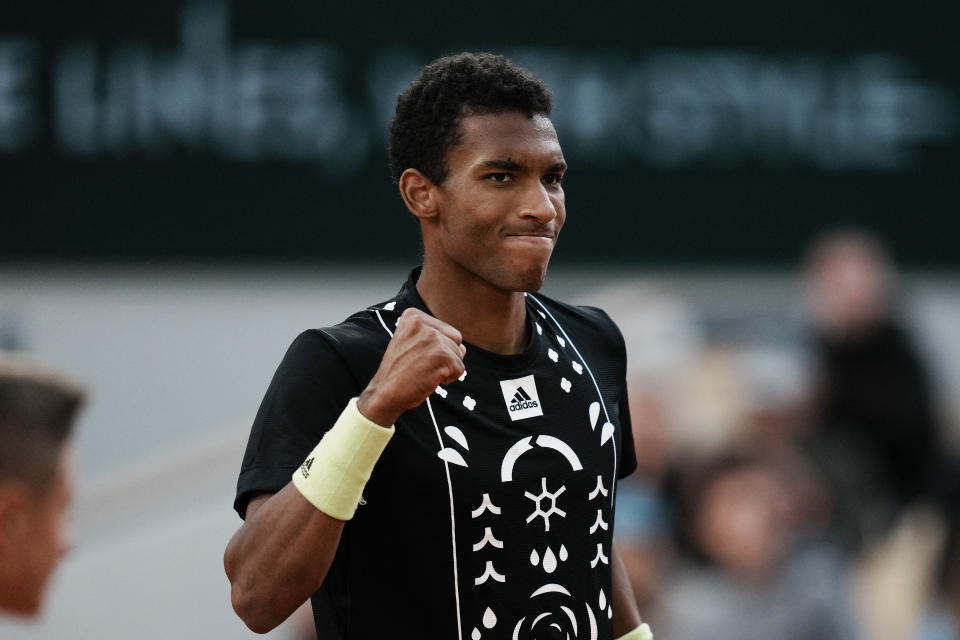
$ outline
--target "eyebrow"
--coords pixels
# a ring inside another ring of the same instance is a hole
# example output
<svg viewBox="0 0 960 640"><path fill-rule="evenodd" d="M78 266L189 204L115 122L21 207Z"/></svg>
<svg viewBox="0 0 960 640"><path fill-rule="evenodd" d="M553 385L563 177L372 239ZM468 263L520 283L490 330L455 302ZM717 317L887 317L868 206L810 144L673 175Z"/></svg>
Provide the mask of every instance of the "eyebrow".
<svg viewBox="0 0 960 640"><path fill-rule="evenodd" d="M484 161L481 165L487 168L511 171L522 171L526 169L526 166L518 162L508 158L509 159L497 159ZM550 165L547 169L548 172L564 172L567 168L567 164L562 161Z"/></svg>
<svg viewBox="0 0 960 640"><path fill-rule="evenodd" d="M524 165L518 162L508 158L509 159L497 159L484 161L482 165L487 168L494 169L499 169L513 171L521 171L525 169Z"/></svg>

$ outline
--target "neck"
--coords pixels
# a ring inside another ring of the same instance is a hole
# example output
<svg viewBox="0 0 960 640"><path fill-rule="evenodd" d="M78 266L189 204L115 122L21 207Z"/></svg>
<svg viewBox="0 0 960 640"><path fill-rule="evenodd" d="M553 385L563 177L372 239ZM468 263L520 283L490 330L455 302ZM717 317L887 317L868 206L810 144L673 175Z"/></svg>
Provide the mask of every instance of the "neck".
<svg viewBox="0 0 960 640"><path fill-rule="evenodd" d="M454 265L433 263L426 259L417 286L417 291L435 317L449 324L461 332L464 342L501 355L510 355L522 352L528 341L526 326L526 310L523 292L504 291Z"/></svg>

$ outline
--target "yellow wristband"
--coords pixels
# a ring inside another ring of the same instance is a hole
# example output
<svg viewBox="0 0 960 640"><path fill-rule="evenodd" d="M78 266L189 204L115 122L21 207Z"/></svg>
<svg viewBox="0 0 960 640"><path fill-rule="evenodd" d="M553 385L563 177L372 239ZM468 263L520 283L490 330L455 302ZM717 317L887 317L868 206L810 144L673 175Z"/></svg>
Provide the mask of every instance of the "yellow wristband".
<svg viewBox="0 0 960 640"><path fill-rule="evenodd" d="M648 623L643 623L641 626L626 634L616 640L653 640L653 635Z"/></svg>
<svg viewBox="0 0 960 640"><path fill-rule="evenodd" d="M319 510L337 519L347 520L352 519L364 488L378 459L395 431L394 427L385 428L364 417L356 407L357 398L352 398L332 428L328 431L302 464L293 474L293 483L300 493Z"/></svg>

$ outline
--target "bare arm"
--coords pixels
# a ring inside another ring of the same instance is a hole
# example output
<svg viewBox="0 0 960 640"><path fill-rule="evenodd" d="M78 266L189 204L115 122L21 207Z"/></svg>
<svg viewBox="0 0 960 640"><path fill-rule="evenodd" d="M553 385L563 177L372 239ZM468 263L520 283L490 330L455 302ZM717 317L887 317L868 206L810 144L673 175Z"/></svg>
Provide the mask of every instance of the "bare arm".
<svg viewBox="0 0 960 640"><path fill-rule="evenodd" d="M248 505L245 522L227 544L223 564L231 584L231 598L234 609L250 629L258 633L266 633L282 622L321 586L336 552L344 524L313 506L291 482L280 491L255 497ZM464 349L459 331L416 309L406 309L376 374L358 399L357 408L368 419L383 426L390 426L403 412L421 404L438 385L452 382L462 374Z"/></svg>
<svg viewBox="0 0 960 640"><path fill-rule="evenodd" d="M316 509L290 484L275 495L262 494L249 502L245 522L229 541L224 558L226 573L232 585L231 598L234 610L253 632L266 633L281 623L319 588L329 568L337 548L344 523Z"/></svg>
<svg viewBox="0 0 960 640"><path fill-rule="evenodd" d="M618 638L639 627L642 623L637 604L630 582L619 553L616 543L613 543L611 557L613 622L614 628L614 637Z"/></svg>

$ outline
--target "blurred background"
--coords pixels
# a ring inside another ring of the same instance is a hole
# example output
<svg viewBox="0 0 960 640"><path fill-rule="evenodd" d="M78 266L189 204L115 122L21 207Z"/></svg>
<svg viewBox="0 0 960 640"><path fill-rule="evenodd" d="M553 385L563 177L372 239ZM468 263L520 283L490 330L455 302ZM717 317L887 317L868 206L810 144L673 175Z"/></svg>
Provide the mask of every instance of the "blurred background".
<svg viewBox="0 0 960 640"><path fill-rule="evenodd" d="M17 1L0 3L0 349L27 351L86 380L92 396L76 436L75 548L59 572L40 622L0 621L2 638L252 638L232 612L220 558L226 541L240 523L230 504L250 422L282 353L301 329L336 323L358 308L392 296L418 257L417 231L388 178L384 136L395 96L427 60L460 50L494 50L541 74L555 95L554 121L571 168L565 181L569 216L544 293L606 308L621 327L629 347L631 402L639 470L619 491L616 530L644 614L662 638L947 640L960 637L960 557L957 553L958 476L954 459L960 437L960 42L955 2L810 4L680 2L485 6L420 3L405 5L193 0L146 3ZM292 619L269 637L309 638L309 630Z"/></svg>

